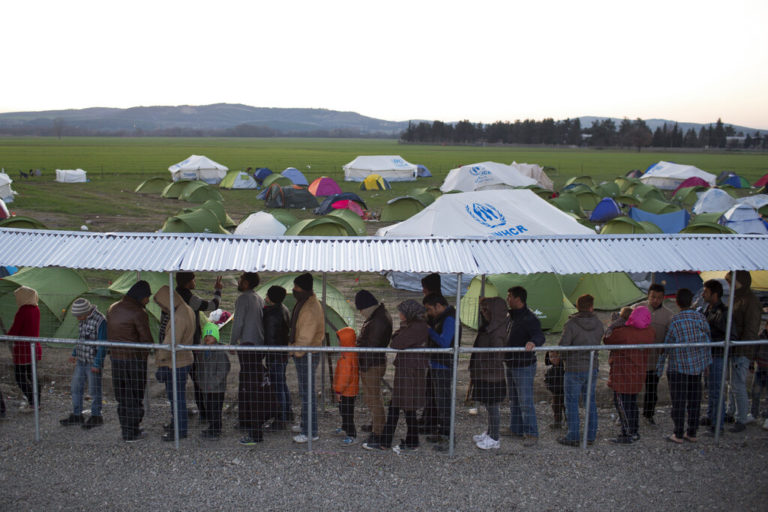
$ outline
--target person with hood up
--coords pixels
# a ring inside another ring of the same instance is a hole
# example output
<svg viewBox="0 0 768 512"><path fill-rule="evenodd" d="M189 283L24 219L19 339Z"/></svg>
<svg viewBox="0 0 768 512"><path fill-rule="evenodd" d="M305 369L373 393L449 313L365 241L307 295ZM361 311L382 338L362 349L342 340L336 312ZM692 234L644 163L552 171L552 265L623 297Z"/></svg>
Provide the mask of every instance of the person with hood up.
<svg viewBox="0 0 768 512"><path fill-rule="evenodd" d="M644 385L646 375L647 359L647 351L640 349L612 351L609 359L610 369L608 385L614 392L614 401L621 423L621 434L611 441L620 444L631 444L639 439L638 427L639 419L639 412L637 398ZM655 337L655 332L651 326L651 312L644 306L638 306L632 312L627 320L620 319L621 325L612 325L609 333L604 339L605 345L626 345L653 344Z"/></svg>
<svg viewBox="0 0 768 512"><path fill-rule="evenodd" d="M356 430L354 421L355 399L359 390L359 377L358 358L356 352L342 352L337 362L334 377L333 387L338 402L342 424L341 428L337 429L337 433L345 433L346 437L342 441L342 445L347 446L354 444L356 440ZM354 329L350 327L346 327L336 332L341 347L354 347L357 343Z"/></svg>
<svg viewBox="0 0 768 512"><path fill-rule="evenodd" d="M147 378L147 358L150 350L142 348L122 347L113 346L110 351L113 386L116 400L118 404L117 411L121 428L122 438L125 442L135 442L145 437L140 425L144 415L143 401ZM121 300L112 304L107 312L107 338L114 342L153 344L153 339L149 327L148 314L145 308L152 293L148 281L140 280L132 286Z"/></svg>
<svg viewBox="0 0 768 512"><path fill-rule="evenodd" d="M24 395L26 402L22 402L20 410L24 412L33 410L36 398L37 407L40 408L40 397L39 374L37 384L37 393L34 392L35 386L32 375L32 343L25 341L14 341L12 351L15 380ZM38 295L36 290L25 286L21 286L14 291L15 298L18 308L12 325L7 334L8 336L39 337L40 323L40 311L38 307ZM40 361L42 357L42 348L40 343L34 343L35 361Z"/></svg>
<svg viewBox="0 0 768 512"><path fill-rule="evenodd" d="M155 350L155 361L157 368L156 377L158 381L165 383L168 400L171 404L171 424L162 438L163 441L175 441L173 419L174 404L178 407L179 431L179 440L187 437L188 418L186 400L186 382L194 361L194 356L191 350L176 350L176 362L175 369L171 370L172 360L171 352L166 350ZM195 313L178 292L174 291L173 301L174 317L174 330L167 326L162 344L172 345L192 345L194 340L196 320ZM164 315L170 315L171 305L170 287L165 285L158 290L154 297L154 301L161 309ZM175 398L173 391L173 381L172 370L176 373L177 388Z"/></svg>
<svg viewBox="0 0 768 512"><path fill-rule="evenodd" d="M488 412L488 428L484 433L474 436L473 439L477 447L484 450L500 449L500 414L499 405L506 397L506 384L503 352L476 352L471 355L469 366L473 400L484 404ZM473 346L477 348L501 348L505 346L506 340L506 303L501 297L489 297L480 299L480 312L483 319Z"/></svg>
<svg viewBox="0 0 768 512"><path fill-rule="evenodd" d="M392 449L397 453L416 451L419 446L419 432L416 411L426 405L426 372L430 361L427 353L411 352L407 349L426 348L429 328L426 322L426 311L423 305L411 299L401 303L397 307L401 323L399 328L393 335L390 347L402 351L397 354L394 361L395 373L393 391L386 422L382 436L376 441L363 443L363 448L370 450L384 450L390 448L400 415L400 410L404 411L407 427L407 437Z"/></svg>
<svg viewBox="0 0 768 512"><path fill-rule="evenodd" d="M209 424L208 428L201 432L201 438L214 440L219 438L222 428L222 411L227 383L227 376L230 370L230 361L226 352L221 350L207 350L201 352L197 359L198 369L198 375L200 390L204 397L206 414L206 418ZM203 328L201 333L203 344L208 346L220 343L220 335L218 326L208 321Z"/></svg>
<svg viewBox="0 0 768 512"><path fill-rule="evenodd" d="M595 395L598 365L594 363L591 386L588 390L590 351L565 351L559 354L564 363L565 370L564 377L564 384L566 415L566 421L568 429L566 436L559 438L558 443L568 446L578 446L580 437L579 399L587 397L585 393L589 392L590 407L588 411L589 425L587 433L587 440L590 444L594 442L596 438L598 422ZM604 332L603 324L594 313L594 297L588 294L579 297L577 301L578 312L570 317L564 326L560 341L559 346L589 346L600 345Z"/></svg>

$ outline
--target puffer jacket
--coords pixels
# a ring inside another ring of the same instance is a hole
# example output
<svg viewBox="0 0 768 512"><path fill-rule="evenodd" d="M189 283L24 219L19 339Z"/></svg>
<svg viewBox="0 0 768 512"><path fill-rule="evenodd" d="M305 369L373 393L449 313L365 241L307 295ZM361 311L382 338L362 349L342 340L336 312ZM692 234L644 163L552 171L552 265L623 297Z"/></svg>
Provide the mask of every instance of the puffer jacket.
<svg viewBox="0 0 768 512"><path fill-rule="evenodd" d="M174 318L176 345L192 345L195 337L196 321L194 310L188 306L179 293L174 291ZM154 300L166 314L170 312L170 288L166 285L159 289L155 295ZM192 351L186 350L176 351L176 368L182 368L193 364L194 358ZM171 351L157 349L155 353L155 360L157 367L171 367L172 363ZM172 345L172 330L169 325L166 329L163 344Z"/></svg>
<svg viewBox="0 0 768 512"><path fill-rule="evenodd" d="M337 362L334 378L333 387L335 392L345 397L353 397L357 396L359 389L359 374L357 352L342 352ZM354 347L356 342L354 329L347 327L336 332L342 347Z"/></svg>
<svg viewBox="0 0 768 512"><path fill-rule="evenodd" d="M133 343L154 343L149 327L148 314L143 305L132 297L124 296L121 300L112 304L107 311L107 336L109 341ZM115 360L146 360L150 350L139 348L121 348L112 346L110 350L110 357Z"/></svg>

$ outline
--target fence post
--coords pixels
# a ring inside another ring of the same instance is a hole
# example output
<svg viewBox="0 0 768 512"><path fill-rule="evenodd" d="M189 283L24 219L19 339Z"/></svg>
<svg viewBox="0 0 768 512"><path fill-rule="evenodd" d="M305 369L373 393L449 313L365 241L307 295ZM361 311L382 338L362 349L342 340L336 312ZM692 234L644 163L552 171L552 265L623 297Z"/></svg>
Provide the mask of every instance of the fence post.
<svg viewBox="0 0 768 512"><path fill-rule="evenodd" d="M35 441L38 442L41 440L40 433L39 396L40 391L39 388L37 376L36 353L36 342L29 343L31 354L32 371L33 391L33 401L32 405L34 409L35 435Z"/></svg>
<svg viewBox="0 0 768 512"><path fill-rule="evenodd" d="M595 351L590 349L589 371L587 381L587 387L585 403L585 413L584 430L581 445L582 449L586 449L589 425L589 421L591 402L591 390L593 382L594 362Z"/></svg>
<svg viewBox="0 0 768 512"><path fill-rule="evenodd" d="M729 294L729 301L725 341L724 339L723 365L720 386L720 390L718 402L716 410L716 418L713 419L715 427L715 444L719 444L719 440L721 432L721 423L720 419L723 415L726 376L730 367L728 358L729 356L730 341L732 325L733 308L735 287L736 272L731 270L731 278Z"/></svg>
<svg viewBox="0 0 768 512"><path fill-rule="evenodd" d="M306 352L305 357L307 357L307 417L306 421L307 425L307 434L308 440L307 444L309 453L312 451L312 440L313 426L312 417L313 395L312 363L312 352Z"/></svg>
<svg viewBox="0 0 768 512"><path fill-rule="evenodd" d="M454 336L454 346L453 357L452 374L450 423L449 442L449 456L453 456L455 447L455 423L456 409L457 381L458 365L460 342L460 308L462 277L460 272L457 277L456 306L456 312Z"/></svg>
<svg viewBox="0 0 768 512"><path fill-rule="evenodd" d="M175 308L174 299L175 291L173 285L173 279L174 273L170 271L169 276L170 314L171 344L172 399L174 431L173 433L175 449L179 450L179 417L178 382L176 368L176 348L175 325ZM161 344L165 340L160 340ZM186 410L182 413L187 414ZM200 321L196 318L196 322Z"/></svg>

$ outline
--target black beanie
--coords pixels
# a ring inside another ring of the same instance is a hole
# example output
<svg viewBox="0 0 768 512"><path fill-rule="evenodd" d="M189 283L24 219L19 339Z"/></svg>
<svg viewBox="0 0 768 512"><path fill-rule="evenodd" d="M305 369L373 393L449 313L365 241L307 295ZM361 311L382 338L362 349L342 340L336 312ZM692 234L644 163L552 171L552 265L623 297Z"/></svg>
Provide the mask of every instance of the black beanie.
<svg viewBox="0 0 768 512"><path fill-rule="evenodd" d="M356 293L355 298L355 306L357 310L363 310L368 308L372 306L378 305L378 302L371 292L365 290L361 290Z"/></svg>
<svg viewBox="0 0 768 512"><path fill-rule="evenodd" d="M294 279L294 284L303 290L308 291L313 291L313 276L309 273L305 273L298 276Z"/></svg>
<svg viewBox="0 0 768 512"><path fill-rule="evenodd" d="M421 281L422 287L431 293L437 293L442 294L441 285L441 279L440 274L435 273L431 273L423 278Z"/></svg>
<svg viewBox="0 0 768 512"><path fill-rule="evenodd" d="M128 291L125 295L132 298L138 302L142 302L143 300L151 295L151 291L150 286L148 282L144 280L140 280L133 285Z"/></svg>
<svg viewBox="0 0 768 512"><path fill-rule="evenodd" d="M195 279L195 274L192 272L180 272L176 274L176 283L178 287L184 287L190 282Z"/></svg>
<svg viewBox="0 0 768 512"><path fill-rule="evenodd" d="M267 296L273 304L278 304L282 303L286 295L286 289L280 286L271 286L267 292Z"/></svg>

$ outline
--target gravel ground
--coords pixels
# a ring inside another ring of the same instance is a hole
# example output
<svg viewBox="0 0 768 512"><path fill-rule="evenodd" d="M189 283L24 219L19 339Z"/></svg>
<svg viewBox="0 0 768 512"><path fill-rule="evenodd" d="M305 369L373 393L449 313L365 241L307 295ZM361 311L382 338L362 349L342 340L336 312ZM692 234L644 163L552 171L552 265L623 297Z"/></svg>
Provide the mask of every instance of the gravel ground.
<svg viewBox="0 0 768 512"><path fill-rule="evenodd" d="M485 430L484 410L474 417L463 407L457 412L458 438L455 457L433 452L423 436L419 452L400 455L391 452L367 452L357 445L345 449L331 433L338 424L338 412L330 406L320 416L321 439L313 444L313 452L291 442L290 432L269 433L261 446L240 447L232 416L225 417L225 433L219 441L204 441L198 437L200 426L193 418L189 439L182 440L178 451L160 439L169 408L155 404L144 422L149 437L135 444L122 443L113 402L105 404L106 425L90 431L57 425L69 411L64 397L44 397L41 419L41 442L34 442L34 416L17 411L18 400L11 392L8 417L0 422L0 507L5 510L76 510L99 507L127 510L232 510L259 509L361 510L385 504L415 510L610 510L615 509L764 510L768 492L768 432L753 424L741 434L726 433L717 447L713 439L702 436L697 444L673 445L663 439L671 430L668 407L658 409L659 427L642 425L640 442L630 446L617 446L607 441L616 431L609 409L600 409L598 442L586 450L564 447L555 442L561 431L548 430L552 412L544 402L537 405L541 439L536 447L524 447L520 441L503 437L500 451L482 452L471 443L471 435ZM367 412L360 406L357 413L358 426L367 421ZM405 433L401 424L396 440Z"/></svg>

